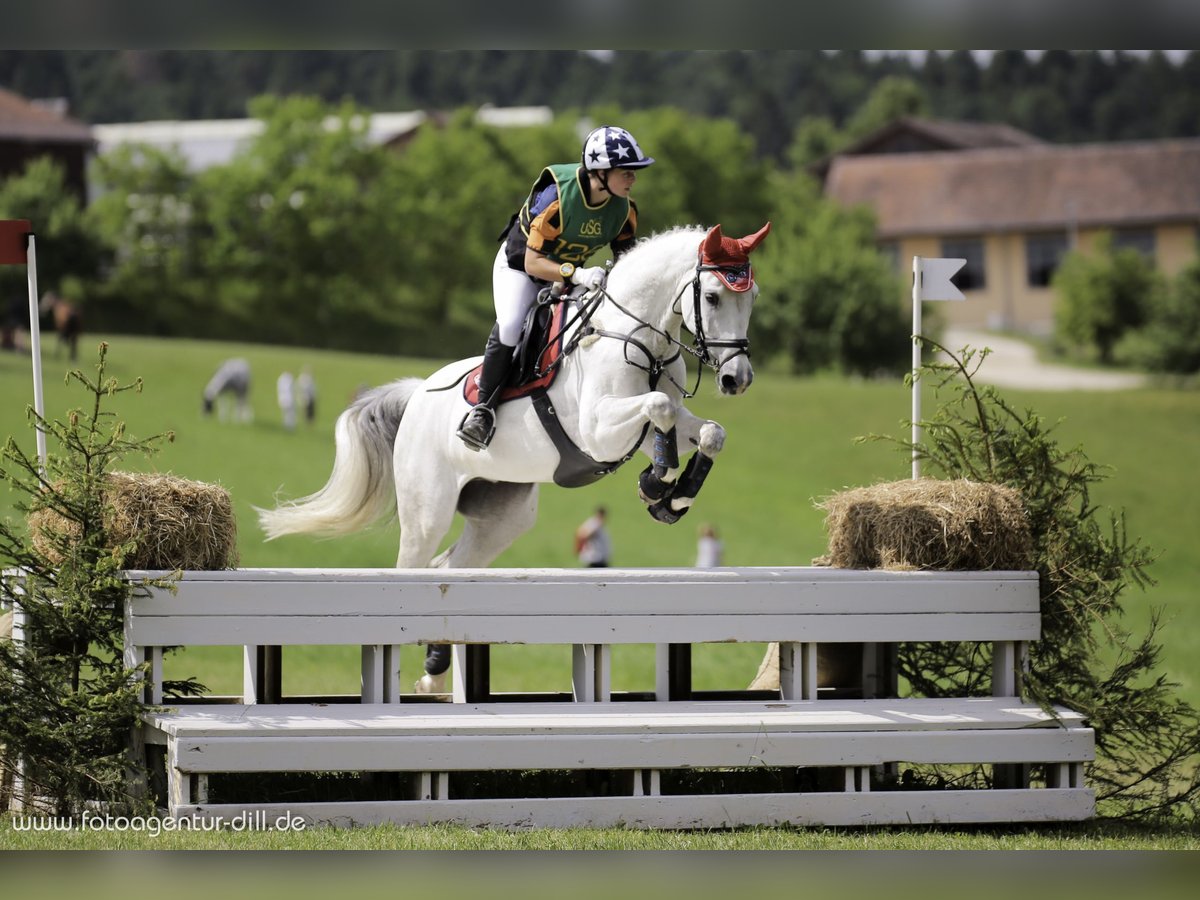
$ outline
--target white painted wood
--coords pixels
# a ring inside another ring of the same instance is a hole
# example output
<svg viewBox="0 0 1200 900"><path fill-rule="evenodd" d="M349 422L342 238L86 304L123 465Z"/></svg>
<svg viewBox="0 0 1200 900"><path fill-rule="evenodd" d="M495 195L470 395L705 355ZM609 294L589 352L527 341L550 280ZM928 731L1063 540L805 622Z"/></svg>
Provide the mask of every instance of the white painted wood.
<svg viewBox="0 0 1200 900"><path fill-rule="evenodd" d="M194 801L197 804L202 805L207 803L209 798L208 783L208 775L204 774L199 774L194 776L195 780Z"/></svg>
<svg viewBox="0 0 1200 900"><path fill-rule="evenodd" d="M726 614L701 616L682 614L512 616L500 610L487 615L389 616L361 616L331 612L320 616L285 616L263 615L224 618L188 615L134 618L134 639L137 645L224 646L254 644L313 644L338 645L439 643L538 644L604 643L609 644L794 641L799 642L990 640L1031 640L1037 638L1041 624L1038 614L959 613L788 615L748 616L733 610Z"/></svg>
<svg viewBox="0 0 1200 900"><path fill-rule="evenodd" d="M572 673L573 697L578 702L608 701L611 696L611 649L605 644L575 644L572 650Z"/></svg>
<svg viewBox="0 0 1200 900"><path fill-rule="evenodd" d="M802 678L802 695L805 700L815 700L818 695L818 648L816 643L806 642L800 645L800 660L803 671Z"/></svg>
<svg viewBox="0 0 1200 900"><path fill-rule="evenodd" d="M665 577L661 570L603 570L607 575L583 575L588 570L549 570L552 574L540 579L537 570L482 570L481 574L449 578L449 570L381 570L368 580L341 578L336 570L325 577L281 574L271 578L248 569L224 573L186 573L175 595L162 588L134 601L138 616L173 616L179 613L231 617L268 613L308 616L337 611L358 615L486 614L501 607L512 615L634 614L651 608L677 614L701 615L730 610L733 595L744 615L840 613L848 609L862 613L963 611L994 612L1037 612L1036 580L1027 573L963 573L885 572L805 568L786 570L734 570L736 577L715 578L700 569Z"/></svg>
<svg viewBox="0 0 1200 900"><path fill-rule="evenodd" d="M347 827L388 823L419 825L433 822L514 829L582 827L675 828L710 828L781 825L846 827L880 825L982 824L1012 822L1083 821L1095 815L1093 791L1036 789L1007 791L921 791L791 794L666 795L658 796L534 799L411 801L339 803L284 803L233 805L181 806L170 810L177 817L193 815L230 822L238 813L263 811L270 822L285 814L304 817L307 823Z"/></svg>
<svg viewBox="0 0 1200 900"><path fill-rule="evenodd" d="M655 700L663 702L670 700L671 669L670 660L670 644L660 643L655 646L656 657L655 664L656 679L655 684Z"/></svg>
<svg viewBox="0 0 1200 900"><path fill-rule="evenodd" d="M780 642L778 646L779 658L779 669L780 695L783 700L805 700L804 669L802 662L801 645L793 642Z"/></svg>
<svg viewBox="0 0 1200 900"><path fill-rule="evenodd" d="M256 704L259 693L259 684L264 674L259 670L258 659L258 647L255 645L243 644L243 703L250 705ZM204 643L189 635L186 640L193 645L200 645ZM234 645L241 642L235 640ZM187 632L180 632L181 636Z"/></svg>
<svg viewBox="0 0 1200 900"><path fill-rule="evenodd" d="M981 698L785 701L705 701L574 703L533 702L496 704L292 704L270 705L197 704L144 713L144 720L170 737L273 736L334 736L344 733L386 735L499 735L532 732L570 734L666 732L776 732L935 731L989 728L1059 731L1084 725L1083 716L1061 706L1048 711L1018 698Z"/></svg>
<svg viewBox="0 0 1200 900"><path fill-rule="evenodd" d="M399 703L401 698L400 655L400 645L389 644L383 646L383 696L380 702L391 703Z"/></svg>
<svg viewBox="0 0 1200 900"><path fill-rule="evenodd" d="M362 702L366 704L376 704L385 702L385 692L384 645L374 644L372 645L363 645L361 649L361 667L360 686Z"/></svg>
<svg viewBox="0 0 1200 900"><path fill-rule="evenodd" d="M452 699L455 704L464 704L468 702L469 665L466 647L457 644L451 647L451 689Z"/></svg>
<svg viewBox="0 0 1200 900"><path fill-rule="evenodd" d="M181 769L193 772L350 771L496 770L537 768L566 769L792 766L872 766L889 762L1014 764L1088 760L1095 754L1092 730L1075 728L1064 732L1046 729L1013 730L989 729L931 731L829 732L782 732L776 733L647 731L640 733L462 735L455 733L409 736L361 734L300 737L284 734L255 737L176 737Z"/></svg>
<svg viewBox="0 0 1200 900"><path fill-rule="evenodd" d="M150 663L149 682L149 703L156 705L161 705L164 699L163 692L163 648L156 646L148 649Z"/></svg>
<svg viewBox="0 0 1200 900"><path fill-rule="evenodd" d="M992 692L994 696L1016 696L1017 650L1013 641L995 641L993 648L992 673Z"/></svg>
<svg viewBox="0 0 1200 900"><path fill-rule="evenodd" d="M192 570L181 572L180 586L198 583L235 581L239 583L274 582L361 584L366 583L428 583L432 581L449 586L468 583L505 584L556 583L561 584L616 584L627 582L674 584L685 582L724 584L747 582L844 582L867 583L905 581L926 582L959 581L967 583L1021 581L1037 584L1037 572L1020 570L966 571L901 571L844 569L815 566L757 566L753 567L683 568L614 568L600 569L570 568L461 568L432 570L425 568L241 568L234 570ZM129 581L169 578L175 573L164 570L127 570L124 574Z"/></svg>

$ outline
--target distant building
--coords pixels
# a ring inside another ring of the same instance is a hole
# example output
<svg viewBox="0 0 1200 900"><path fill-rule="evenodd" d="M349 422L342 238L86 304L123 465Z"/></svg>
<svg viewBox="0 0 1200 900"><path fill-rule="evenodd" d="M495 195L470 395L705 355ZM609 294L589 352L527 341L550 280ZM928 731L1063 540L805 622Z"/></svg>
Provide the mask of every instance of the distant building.
<svg viewBox="0 0 1200 900"><path fill-rule="evenodd" d="M87 161L96 146L89 126L65 115L62 104L34 102L0 87L0 180L22 173L29 161L41 157L49 157L59 163L64 170L66 183L83 203L87 200Z"/></svg>
<svg viewBox="0 0 1200 900"><path fill-rule="evenodd" d="M229 162L264 130L264 122L254 119L230 119L226 120L158 121L96 125L93 130L99 143L99 153L105 154L125 144L143 144L166 150L175 149L182 155L192 172ZM368 141L395 148L402 146L413 138L421 126L427 123L436 125L442 120L438 114L421 111L370 114L367 129ZM548 124L554 117L549 107L496 108L486 104L475 113L477 121L499 127L512 127ZM339 120L332 118L327 123L329 127L336 127Z"/></svg>
<svg viewBox="0 0 1200 900"><path fill-rule="evenodd" d="M877 239L902 273L910 271L912 256L967 258L967 266L955 277L968 302L940 305L949 323L1047 333L1053 326L1054 294L1048 284L1067 250L1088 251L1102 231L1112 232L1117 246L1133 247L1144 253L1168 276L1177 272L1195 255L1200 219L1200 139L1076 145L1053 145L1016 138L1009 144L977 147L851 153L851 148L827 162L824 193L843 205L867 205L877 217Z"/></svg>

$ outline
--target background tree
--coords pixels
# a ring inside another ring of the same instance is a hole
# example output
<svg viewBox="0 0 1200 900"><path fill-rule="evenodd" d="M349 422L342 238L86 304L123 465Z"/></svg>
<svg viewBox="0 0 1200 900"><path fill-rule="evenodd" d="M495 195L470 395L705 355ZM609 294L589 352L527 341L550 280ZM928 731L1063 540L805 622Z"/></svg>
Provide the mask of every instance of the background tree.
<svg viewBox="0 0 1200 900"><path fill-rule="evenodd" d="M1100 236L1090 254L1074 252L1068 254L1054 276L1052 286L1060 298L1055 310L1056 337L1067 347L1095 353L1103 364L1113 363L1113 349L1124 334L1144 324L1157 294L1163 289L1161 276L1143 254L1130 248L1114 249L1111 234Z"/></svg>
<svg viewBox="0 0 1200 900"><path fill-rule="evenodd" d="M200 273L197 257L204 235L194 212L199 199L194 180L181 155L148 147L125 146L95 159L93 166L100 196L87 208L86 222L110 255L107 277L91 290L89 317L92 327L117 331L134 329L158 334L185 334L214 313L209 298L197 285Z"/></svg>
<svg viewBox="0 0 1200 900"><path fill-rule="evenodd" d="M903 294L900 280L875 246L874 223L868 210L846 210L820 197L815 180L803 173L778 176L774 182L776 207L771 237L755 255L756 276L764 285L752 324L754 345L784 357L793 373L807 373L829 368L853 374L870 375L901 372L910 353L910 326L900 301Z"/></svg>
<svg viewBox="0 0 1200 900"><path fill-rule="evenodd" d="M1200 372L1200 256L1193 259L1168 285L1167 289L1154 293L1145 327L1129 334L1118 345L1114 353L1118 359L1155 372L1190 375Z"/></svg>
<svg viewBox="0 0 1200 900"><path fill-rule="evenodd" d="M17 218L30 220L37 237L39 286L43 290L52 290L76 302L84 300L86 285L97 278L105 258L104 246L90 231L78 199L67 187L62 168L46 157L30 161L21 175L0 182L0 218L8 219ZM6 299L26 297L25 270L12 267L0 268L0 295Z"/></svg>

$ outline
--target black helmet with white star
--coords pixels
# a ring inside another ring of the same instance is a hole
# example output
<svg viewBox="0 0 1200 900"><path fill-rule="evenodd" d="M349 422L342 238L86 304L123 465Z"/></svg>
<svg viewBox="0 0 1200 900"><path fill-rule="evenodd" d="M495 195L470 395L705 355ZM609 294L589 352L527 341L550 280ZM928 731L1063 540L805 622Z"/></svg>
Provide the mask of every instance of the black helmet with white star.
<svg viewBox="0 0 1200 900"><path fill-rule="evenodd" d="M642 168L653 164L656 160L643 154L636 140L627 130L614 126L602 126L593 130L585 140L582 155L582 163L585 169L593 171L607 170L617 168Z"/></svg>

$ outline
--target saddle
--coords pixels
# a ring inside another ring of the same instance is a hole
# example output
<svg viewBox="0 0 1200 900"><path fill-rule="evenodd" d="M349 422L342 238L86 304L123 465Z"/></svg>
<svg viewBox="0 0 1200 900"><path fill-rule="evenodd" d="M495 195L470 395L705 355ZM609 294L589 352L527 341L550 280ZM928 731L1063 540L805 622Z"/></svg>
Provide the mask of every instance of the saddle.
<svg viewBox="0 0 1200 900"><path fill-rule="evenodd" d="M514 363L510 371L509 384L501 390L497 405L519 398L529 397L540 422L558 451L561 458L554 474L554 483L564 487L579 487L591 484L620 467L633 456L647 433L648 423L633 448L618 461L597 461L580 449L565 432L548 394L559 370L558 362L564 353L564 324L575 305L562 298L552 298L548 287L540 295L538 301L527 316L521 339L514 351ZM478 380L483 364L468 372L463 384L463 396L467 403L473 405L478 401Z"/></svg>
<svg viewBox="0 0 1200 900"><path fill-rule="evenodd" d="M566 319L568 304L564 298L551 299L547 288L527 315L521 337L514 351L514 358L507 385L502 389L497 405L529 395L539 390L548 390L560 369L556 364L563 352L563 326ZM463 384L463 398L473 406L478 402L478 379L482 369L481 364L468 373Z"/></svg>

